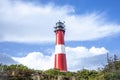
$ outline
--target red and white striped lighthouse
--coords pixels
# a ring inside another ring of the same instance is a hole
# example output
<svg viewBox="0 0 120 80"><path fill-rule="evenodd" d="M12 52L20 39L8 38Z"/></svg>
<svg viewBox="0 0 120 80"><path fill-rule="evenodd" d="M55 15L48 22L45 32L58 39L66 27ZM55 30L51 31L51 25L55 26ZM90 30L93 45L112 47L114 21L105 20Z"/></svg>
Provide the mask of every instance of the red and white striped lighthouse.
<svg viewBox="0 0 120 80"><path fill-rule="evenodd" d="M66 56L65 51L64 41L65 27L64 23L63 23L59 21L59 22L56 23L56 27L53 28L55 28L54 32L56 33L56 42L55 51L55 55L54 68L57 69L58 69L62 72L66 72L67 70Z"/></svg>

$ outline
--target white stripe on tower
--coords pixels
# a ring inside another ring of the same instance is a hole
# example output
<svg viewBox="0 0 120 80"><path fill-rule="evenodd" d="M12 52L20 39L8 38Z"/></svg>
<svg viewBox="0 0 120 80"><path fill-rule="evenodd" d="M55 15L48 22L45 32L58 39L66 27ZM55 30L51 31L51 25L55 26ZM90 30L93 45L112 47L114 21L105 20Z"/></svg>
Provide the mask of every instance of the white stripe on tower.
<svg viewBox="0 0 120 80"><path fill-rule="evenodd" d="M61 44L62 45L58 44L60 45L56 45L55 50L55 54L62 54L60 53L65 54L65 46Z"/></svg>

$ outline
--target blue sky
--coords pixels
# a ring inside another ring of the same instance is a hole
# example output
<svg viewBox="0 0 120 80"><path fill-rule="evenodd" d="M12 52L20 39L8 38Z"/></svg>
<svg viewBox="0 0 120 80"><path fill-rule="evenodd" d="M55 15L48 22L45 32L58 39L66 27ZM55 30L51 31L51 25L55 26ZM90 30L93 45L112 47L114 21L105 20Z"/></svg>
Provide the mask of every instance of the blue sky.
<svg viewBox="0 0 120 80"><path fill-rule="evenodd" d="M73 71L79 70L84 68L91 69L96 69L103 66L103 64L106 64L106 53L109 53L111 57L113 54L117 54L119 57L120 47L120 34L120 18L119 13L120 15L120 11L119 4L120 6L120 1L106 0L75 0L77 1L71 0L3 0L1 1L0 2L0 56L0 63L9 64L20 63L25 65L31 68L45 70L51 68L53 68L55 43L55 39L54 28L56 22L60 20L65 21L66 29L65 40L66 50L67 60L68 70Z"/></svg>

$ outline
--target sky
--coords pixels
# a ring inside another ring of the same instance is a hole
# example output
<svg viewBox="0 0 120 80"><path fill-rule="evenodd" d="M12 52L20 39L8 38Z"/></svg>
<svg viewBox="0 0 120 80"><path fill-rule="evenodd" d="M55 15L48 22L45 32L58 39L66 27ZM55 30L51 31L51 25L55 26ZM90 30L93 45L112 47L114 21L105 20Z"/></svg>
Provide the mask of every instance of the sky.
<svg viewBox="0 0 120 80"><path fill-rule="evenodd" d="M109 56L113 56L115 54L119 57L120 57L120 53L119 55L120 49L120 18L119 13L120 15L120 11L119 4L120 6L120 1L106 0L1 0L0 3L0 63L9 65L12 64L21 64L25 65L30 68L35 69L42 70L46 70L54 67L55 36L54 29L55 25L59 20L64 22L65 21L66 32L65 33L65 41L67 62L68 70L71 71L75 71L83 69L83 68L88 69L96 69L101 68L107 63L106 56L109 52Z"/></svg>

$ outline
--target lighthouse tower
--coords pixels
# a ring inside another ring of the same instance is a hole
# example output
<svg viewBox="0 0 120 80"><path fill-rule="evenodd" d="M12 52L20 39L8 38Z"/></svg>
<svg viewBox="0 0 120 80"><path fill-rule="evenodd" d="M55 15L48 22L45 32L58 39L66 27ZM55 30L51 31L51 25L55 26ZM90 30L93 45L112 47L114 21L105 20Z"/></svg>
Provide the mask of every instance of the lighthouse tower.
<svg viewBox="0 0 120 80"><path fill-rule="evenodd" d="M55 51L55 55L54 68L57 69L58 69L62 72L66 72L67 70L66 56L65 51L64 41L65 27L64 23L59 21L59 22L56 23L56 27L54 27L55 30L54 31L56 35L56 42Z"/></svg>

